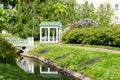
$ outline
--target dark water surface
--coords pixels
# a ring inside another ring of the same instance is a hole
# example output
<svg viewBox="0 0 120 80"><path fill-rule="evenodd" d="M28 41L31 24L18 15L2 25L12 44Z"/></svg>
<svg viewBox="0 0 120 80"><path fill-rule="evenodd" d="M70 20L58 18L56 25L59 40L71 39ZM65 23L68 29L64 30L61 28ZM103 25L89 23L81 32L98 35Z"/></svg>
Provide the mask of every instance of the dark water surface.
<svg viewBox="0 0 120 80"><path fill-rule="evenodd" d="M23 59L17 62L18 66L23 69L26 73L28 73L32 74L38 78L38 80L73 80L69 78L64 75L63 75L57 71L53 68L48 67L42 64L37 60L29 58L24 57Z"/></svg>

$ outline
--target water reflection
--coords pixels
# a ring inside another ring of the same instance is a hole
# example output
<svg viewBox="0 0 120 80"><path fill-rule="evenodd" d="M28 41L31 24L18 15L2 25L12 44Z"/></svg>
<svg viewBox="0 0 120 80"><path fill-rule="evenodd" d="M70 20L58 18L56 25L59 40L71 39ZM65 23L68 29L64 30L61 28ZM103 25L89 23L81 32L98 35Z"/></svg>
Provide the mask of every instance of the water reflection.
<svg viewBox="0 0 120 80"><path fill-rule="evenodd" d="M42 80L40 79L45 80L72 80L70 79L59 73L58 74L58 70L57 72L54 68L52 68L45 66L41 65L40 62L39 62L36 60L28 58L23 58L23 59L17 62L18 66L24 70L24 71L28 73L33 74L38 77L39 75L40 80ZM47 78L46 79L42 79L43 78ZM53 79L50 79L51 78Z"/></svg>
<svg viewBox="0 0 120 80"><path fill-rule="evenodd" d="M23 58L23 59L17 62L18 66L24 70L25 72L30 73L34 73L34 62L29 59L30 58L26 59L28 58Z"/></svg>
<svg viewBox="0 0 120 80"><path fill-rule="evenodd" d="M56 72L55 70L56 69L54 69L40 65L40 73L43 74L58 74L57 70Z"/></svg>

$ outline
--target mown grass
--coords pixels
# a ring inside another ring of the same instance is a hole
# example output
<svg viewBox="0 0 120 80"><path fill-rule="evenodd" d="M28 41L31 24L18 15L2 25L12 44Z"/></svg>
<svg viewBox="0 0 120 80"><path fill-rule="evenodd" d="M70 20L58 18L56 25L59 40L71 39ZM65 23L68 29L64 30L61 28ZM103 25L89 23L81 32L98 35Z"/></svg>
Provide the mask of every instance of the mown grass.
<svg viewBox="0 0 120 80"><path fill-rule="evenodd" d="M113 54L106 52L100 51L96 51L84 49L80 49L71 47L67 47L66 45L48 44L43 44L43 45L38 47L29 53L32 53L34 55L42 56L49 60L53 61L54 62L63 67L69 68L81 73L83 73L88 76L96 80L120 80L120 54Z"/></svg>
<svg viewBox="0 0 120 80"><path fill-rule="evenodd" d="M40 41L39 40L35 40L34 43L36 45L40 45Z"/></svg>
<svg viewBox="0 0 120 80"><path fill-rule="evenodd" d="M39 80L35 78L35 76L25 73L24 71L17 66L16 65L4 64L0 63L0 80Z"/></svg>
<svg viewBox="0 0 120 80"><path fill-rule="evenodd" d="M94 45L82 44L70 44L64 43L64 45L71 46L77 46L86 47L97 48L110 49L115 50L119 50L120 52L120 48L118 47L106 46L98 45Z"/></svg>

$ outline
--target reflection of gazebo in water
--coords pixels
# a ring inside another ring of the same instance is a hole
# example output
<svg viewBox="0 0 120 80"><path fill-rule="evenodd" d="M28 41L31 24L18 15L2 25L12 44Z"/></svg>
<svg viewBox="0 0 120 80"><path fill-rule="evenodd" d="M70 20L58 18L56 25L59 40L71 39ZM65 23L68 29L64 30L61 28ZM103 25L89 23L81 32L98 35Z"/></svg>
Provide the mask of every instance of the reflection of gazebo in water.
<svg viewBox="0 0 120 80"><path fill-rule="evenodd" d="M59 43L61 40L62 29L62 25L61 22L41 22L40 27L40 42L43 43Z"/></svg>

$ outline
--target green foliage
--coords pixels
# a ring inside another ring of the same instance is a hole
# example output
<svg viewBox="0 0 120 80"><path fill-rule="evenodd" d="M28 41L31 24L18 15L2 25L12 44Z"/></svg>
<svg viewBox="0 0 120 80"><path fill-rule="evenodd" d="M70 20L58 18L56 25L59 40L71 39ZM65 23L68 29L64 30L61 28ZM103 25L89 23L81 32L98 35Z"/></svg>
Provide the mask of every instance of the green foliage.
<svg viewBox="0 0 120 80"><path fill-rule="evenodd" d="M38 79L36 79L33 75L26 73L16 65L4 64L0 63L0 80L38 80ZM42 80L40 78L39 80Z"/></svg>
<svg viewBox="0 0 120 80"><path fill-rule="evenodd" d="M79 10L81 19L90 18L94 20L97 18L97 13L96 15L94 6L90 6L92 5L87 1L85 1L85 3L80 5Z"/></svg>
<svg viewBox="0 0 120 80"><path fill-rule="evenodd" d="M111 6L109 5L111 4L105 3L104 3L102 8L98 7L99 8L95 8L93 4L92 6L92 3L90 3L87 1L85 1L85 3L80 5L79 9L78 9L80 13L80 18L82 19L89 18L94 20L98 22L100 26L110 25L110 24L112 21L112 17L114 14L113 15L113 10Z"/></svg>
<svg viewBox="0 0 120 80"><path fill-rule="evenodd" d="M0 16L2 16L0 20L0 32L2 29L6 29L9 32L13 34L16 34L20 36L25 38L29 36L33 36L38 39L39 39L39 25L41 21L61 21L63 25L64 26L70 23L73 23L78 20L88 18L92 19L98 22L100 26L101 25L108 25L111 21L111 17L113 14L113 12L110 6L108 11L107 5L109 4L105 4L103 9L97 9L97 10L86 1L85 4L79 6L81 7L77 8L76 7L76 1L74 0L24 0L6 0L8 1L1 0L5 7L2 7L5 9L0 9ZM7 5L13 5L14 8L10 9L6 8L9 6ZM7 11L8 10L10 11Z"/></svg>
<svg viewBox="0 0 120 80"><path fill-rule="evenodd" d="M77 46L78 47L67 45L68 46L64 45L48 44L43 44L43 45L38 47L32 51L30 52L34 55L40 56L38 55L45 57L45 58L54 62L63 67L72 69L76 71L84 74L94 79L99 80L119 80L120 78L120 72L119 74L120 68L119 70L120 62L120 57L119 59L120 55L118 54L117 54L110 52L106 52L98 50L96 51L85 49L81 49ZM41 50L48 50L47 52L43 53L41 53Z"/></svg>
<svg viewBox="0 0 120 80"><path fill-rule="evenodd" d="M1 15L0 24L0 32L3 30L7 30L9 32L14 33L15 31L14 32L15 28L12 26L16 26L14 25L16 24L18 20L17 21L16 16L17 12L16 9L11 9L13 10L9 9L6 9L0 8L0 17ZM16 31L17 31L17 30L16 29Z"/></svg>
<svg viewBox="0 0 120 80"><path fill-rule="evenodd" d="M0 8L0 18L1 16L0 21L0 32L4 29L6 29L7 23L6 19L7 15L5 14L9 11L7 10L3 10L5 9Z"/></svg>
<svg viewBox="0 0 120 80"><path fill-rule="evenodd" d="M12 64L16 64L16 56L17 58L15 47L14 47L9 43L1 36L0 37L0 63L5 63Z"/></svg>
<svg viewBox="0 0 120 80"><path fill-rule="evenodd" d="M65 25L74 21L77 19L79 19L78 16L79 14L77 12L76 7L75 9L76 4L74 0L56 0L58 1L52 0L44 0L46 1L40 0L29 0L23 1L25 0L19 0L17 5L12 12L16 12L16 14L14 14L11 18L9 22L9 26L8 31L12 33L13 34L20 34L18 35L22 37L33 36L38 39L39 37L39 25L41 21L61 21L63 25Z"/></svg>
<svg viewBox="0 0 120 80"><path fill-rule="evenodd" d="M75 7L76 7L76 2L73 0L58 0L56 1L52 0L48 0L44 3L39 4L36 8L37 12L37 15L39 12L42 22L43 20L48 21L61 21L63 25L66 25L73 22L77 19L79 19L79 17L77 16L79 16L78 12Z"/></svg>
<svg viewBox="0 0 120 80"><path fill-rule="evenodd" d="M101 59L103 60L101 60L97 63L93 64L95 65L88 66L83 70L80 71L85 72L85 74L90 75L90 74L94 74L96 75L91 75L91 77L96 77L96 79L103 80L113 80L111 79L119 80L120 78L118 77L119 73L118 71L120 70L118 67L120 64L119 63L120 59L118 59L119 54L110 54L105 57ZM104 67L104 68L101 67L105 66Z"/></svg>
<svg viewBox="0 0 120 80"><path fill-rule="evenodd" d="M14 8L18 0L0 0L0 3L5 4L2 6L6 9L11 8L9 7Z"/></svg>
<svg viewBox="0 0 120 80"><path fill-rule="evenodd" d="M97 16L98 14L97 21L98 21L100 26L110 25L111 21L112 23L112 18L114 14L113 12L114 12L111 6L109 5L111 4L106 3L104 5L103 3L103 8L101 8L97 9Z"/></svg>
<svg viewBox="0 0 120 80"><path fill-rule="evenodd" d="M120 40L120 34L119 36L120 32L120 27L118 26L114 26L112 27L98 27L86 28L80 29L82 28L77 28L70 31L66 33L64 33L63 38L64 41L68 43L74 43L87 44L98 45L113 46L120 47L120 42L119 44Z"/></svg>

